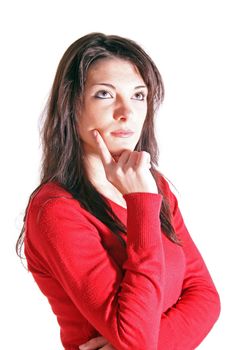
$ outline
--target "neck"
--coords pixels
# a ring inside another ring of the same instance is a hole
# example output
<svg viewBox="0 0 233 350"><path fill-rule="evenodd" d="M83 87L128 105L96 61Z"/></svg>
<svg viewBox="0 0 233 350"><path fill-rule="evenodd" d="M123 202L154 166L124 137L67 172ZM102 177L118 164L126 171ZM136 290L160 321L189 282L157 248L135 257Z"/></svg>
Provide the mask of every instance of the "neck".
<svg viewBox="0 0 233 350"><path fill-rule="evenodd" d="M104 194L111 193L117 196L122 197L122 195L119 191L113 184L108 181L102 161L99 155L91 153L92 154L85 155L83 159L84 161L84 165L86 172L88 178L91 183L95 186L98 191Z"/></svg>
<svg viewBox="0 0 233 350"><path fill-rule="evenodd" d="M98 184L98 185L105 184L108 182L104 168L103 164L99 156L95 154L89 154L84 156L83 161L86 173L89 180L93 185Z"/></svg>

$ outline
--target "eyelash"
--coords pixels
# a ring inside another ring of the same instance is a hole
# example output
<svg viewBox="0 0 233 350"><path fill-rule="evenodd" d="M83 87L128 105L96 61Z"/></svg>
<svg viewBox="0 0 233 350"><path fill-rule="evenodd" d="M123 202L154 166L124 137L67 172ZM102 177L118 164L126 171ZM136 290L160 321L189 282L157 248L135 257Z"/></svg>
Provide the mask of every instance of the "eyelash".
<svg viewBox="0 0 233 350"><path fill-rule="evenodd" d="M98 91L95 95L95 97L101 99L106 99L103 97L99 97L98 94L101 93L109 93L107 94L111 95L108 91L104 90L102 90ZM107 99L109 98L108 96Z"/></svg>
<svg viewBox="0 0 233 350"><path fill-rule="evenodd" d="M112 98L112 96L108 91L104 90L101 90L97 92L94 97L100 99L108 99L111 97L99 97L98 94L101 93L106 93L110 95ZM139 101L144 101L146 96L145 97L145 93L142 91L138 91L140 92L135 93L135 95L139 95L139 93L142 97L142 99L135 99Z"/></svg>
<svg viewBox="0 0 233 350"><path fill-rule="evenodd" d="M145 99L145 93L141 91L140 91L136 93L137 95L141 94L142 98L143 99L139 99L139 101L144 101Z"/></svg>

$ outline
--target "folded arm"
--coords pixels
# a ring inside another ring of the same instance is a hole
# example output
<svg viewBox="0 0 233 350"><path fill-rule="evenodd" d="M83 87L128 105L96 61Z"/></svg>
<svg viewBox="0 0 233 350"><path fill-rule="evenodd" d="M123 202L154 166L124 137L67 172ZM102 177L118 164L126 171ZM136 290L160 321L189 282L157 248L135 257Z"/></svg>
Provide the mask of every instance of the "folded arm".
<svg viewBox="0 0 233 350"><path fill-rule="evenodd" d="M205 263L202 257L189 234L179 209L177 200L175 196L169 188L167 183L165 190L170 200L173 216L173 224L178 237L182 240L183 248L186 260L186 271L183 283L182 293L177 303L164 313L161 319L159 340L158 345L158 350L170 350L174 349L185 350L191 350L197 347L209 332L218 318L220 311L220 303L219 296Z"/></svg>

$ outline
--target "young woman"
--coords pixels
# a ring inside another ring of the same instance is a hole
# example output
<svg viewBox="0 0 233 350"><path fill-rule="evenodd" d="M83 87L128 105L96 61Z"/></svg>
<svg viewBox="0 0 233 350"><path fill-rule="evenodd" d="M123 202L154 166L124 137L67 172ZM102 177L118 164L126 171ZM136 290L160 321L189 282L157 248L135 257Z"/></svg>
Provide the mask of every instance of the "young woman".
<svg viewBox="0 0 233 350"><path fill-rule="evenodd" d="M181 215L176 198L164 177L156 168L158 164L158 150L154 132L154 115L163 99L164 89L160 73L151 59L140 46L131 40L116 36L109 36L99 33L91 33L74 42L66 51L58 67L48 104L43 131L43 158L41 183L31 195L25 215L25 223L17 244L17 250L19 254L23 243L29 269L43 294L47 297L60 326L62 343L65 350L90 349L145 350L186 350L195 349L205 337L219 316L220 303L218 294L205 264L187 230Z"/></svg>

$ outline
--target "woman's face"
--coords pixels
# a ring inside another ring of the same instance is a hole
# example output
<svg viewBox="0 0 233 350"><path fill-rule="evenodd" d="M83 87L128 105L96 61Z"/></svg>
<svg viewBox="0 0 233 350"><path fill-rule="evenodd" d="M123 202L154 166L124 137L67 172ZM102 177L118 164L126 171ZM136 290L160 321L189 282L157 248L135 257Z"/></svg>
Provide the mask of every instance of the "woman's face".
<svg viewBox="0 0 233 350"><path fill-rule="evenodd" d="M105 142L110 152L113 156L120 155L123 150L129 150L133 151L139 139L144 121L147 113L147 88L141 76L134 65L125 60L116 58L104 58L91 65L88 71L84 92L84 104L82 110L78 112L78 128L80 137L83 142L84 154L97 153L95 141L91 133L94 128L98 130ZM133 132L127 135L123 134L114 134L112 133L119 130L130 130Z"/></svg>

